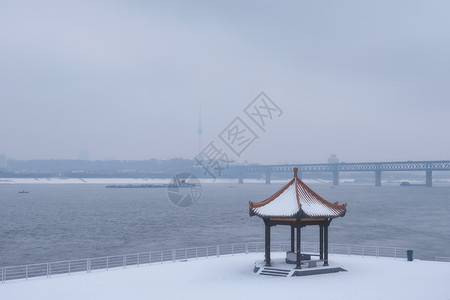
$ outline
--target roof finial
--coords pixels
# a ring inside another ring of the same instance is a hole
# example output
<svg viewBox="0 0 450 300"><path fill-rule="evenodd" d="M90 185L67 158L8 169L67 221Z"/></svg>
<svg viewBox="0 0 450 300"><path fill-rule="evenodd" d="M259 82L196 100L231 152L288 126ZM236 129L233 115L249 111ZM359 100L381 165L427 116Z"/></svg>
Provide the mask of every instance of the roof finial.
<svg viewBox="0 0 450 300"><path fill-rule="evenodd" d="M298 177L298 174L297 176L298 172L298 168L296 167L293 168L294 173L294 177Z"/></svg>

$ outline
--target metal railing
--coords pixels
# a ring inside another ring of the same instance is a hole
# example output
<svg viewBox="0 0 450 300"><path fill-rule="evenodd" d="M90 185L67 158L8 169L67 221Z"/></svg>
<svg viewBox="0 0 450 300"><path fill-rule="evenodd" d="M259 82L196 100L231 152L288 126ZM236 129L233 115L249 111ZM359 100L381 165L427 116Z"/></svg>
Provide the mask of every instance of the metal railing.
<svg viewBox="0 0 450 300"><path fill-rule="evenodd" d="M435 261L444 262L450 262L450 257L435 256Z"/></svg>
<svg viewBox="0 0 450 300"><path fill-rule="evenodd" d="M162 263L213 257L219 257L225 255L232 255L264 252L264 242L255 242L235 244L210 246L169 250L165 250L142 253L101 257L52 262L17 266L4 267L0 268L0 279L2 283L12 280L27 279L38 277L50 277L60 275L68 275L81 272L88 273L99 270L107 270L117 268L125 268L133 266L137 267L145 265L151 265L157 263ZM334 244L329 244L329 254L337 254L367 256L401 258L406 258L406 248ZM282 252L290 250L290 243L282 242L280 243L273 243L271 246L271 252ZM302 243L302 251L314 254L319 254L319 245L314 243Z"/></svg>

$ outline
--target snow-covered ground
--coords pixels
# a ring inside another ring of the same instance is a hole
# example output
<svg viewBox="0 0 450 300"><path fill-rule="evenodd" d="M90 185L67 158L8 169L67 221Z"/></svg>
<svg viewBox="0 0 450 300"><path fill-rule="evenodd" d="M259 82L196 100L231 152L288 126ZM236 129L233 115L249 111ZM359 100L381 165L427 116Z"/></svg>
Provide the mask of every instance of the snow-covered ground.
<svg viewBox="0 0 450 300"><path fill-rule="evenodd" d="M262 254L247 254L249 255L226 256L180 262L160 264L97 272L66 275L49 278L37 278L27 281L7 282L0 285L0 299L41 299L50 300L55 299L76 300L97 299L256 299L412 299L450 299L450 263L415 260L411 262L401 259L331 255L329 259L349 271L329 274L287 278L259 276L252 272L254 262L262 258ZM280 253L272 253L274 258L284 256Z"/></svg>

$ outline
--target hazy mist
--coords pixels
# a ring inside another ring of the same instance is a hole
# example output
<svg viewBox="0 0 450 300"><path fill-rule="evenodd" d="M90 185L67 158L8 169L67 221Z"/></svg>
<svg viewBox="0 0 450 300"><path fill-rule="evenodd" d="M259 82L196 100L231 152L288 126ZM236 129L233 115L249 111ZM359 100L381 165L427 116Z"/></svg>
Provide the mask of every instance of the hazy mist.
<svg viewBox="0 0 450 300"><path fill-rule="evenodd" d="M264 163L326 162L330 153L336 153L341 161L420 160L450 159L450 143L448 131L450 127L450 2L444 1L155 1L0 1L0 153L14 159L53 158L75 159L88 153L90 159L136 159L184 157L192 158L199 152L198 129L200 105L202 113L202 147L213 141L234 160ZM217 136L238 116L254 130L258 137L239 157L230 152ZM245 115L244 109L263 90L283 111L282 116L273 118L264 133Z"/></svg>

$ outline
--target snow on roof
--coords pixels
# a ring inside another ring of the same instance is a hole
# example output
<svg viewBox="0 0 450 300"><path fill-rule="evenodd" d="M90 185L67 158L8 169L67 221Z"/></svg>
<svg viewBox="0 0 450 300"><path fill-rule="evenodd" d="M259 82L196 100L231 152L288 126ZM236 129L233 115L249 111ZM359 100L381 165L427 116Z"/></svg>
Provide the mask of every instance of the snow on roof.
<svg viewBox="0 0 450 300"><path fill-rule="evenodd" d="M346 204L342 205L330 203L318 195L313 191L303 182L297 177L297 168L294 168L294 178L286 185L276 193L269 198L261 202L257 203L249 202L250 209L251 213L263 217L292 217L300 214L300 217L307 218L332 218L344 216L346 212Z"/></svg>

